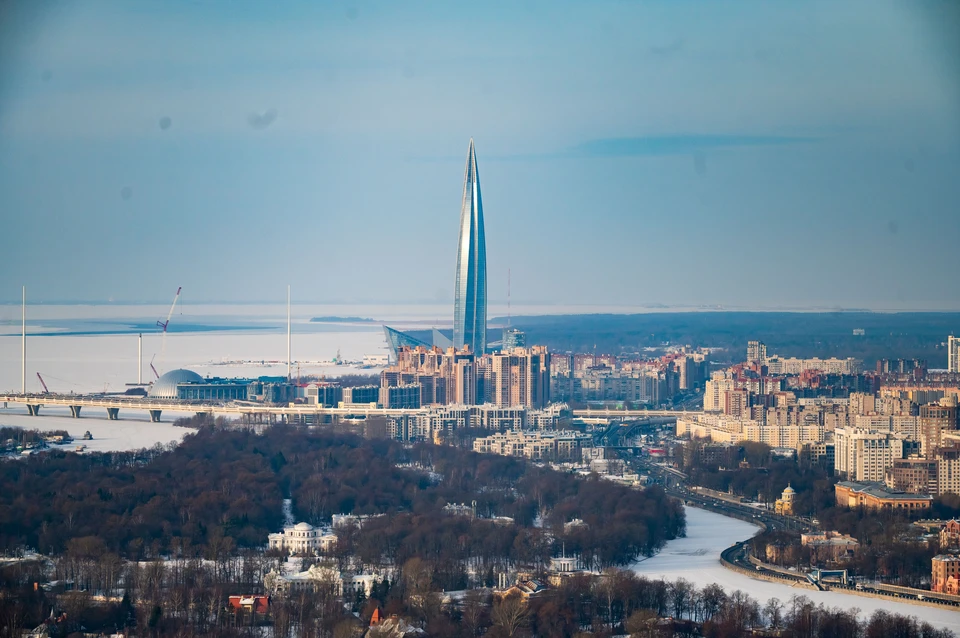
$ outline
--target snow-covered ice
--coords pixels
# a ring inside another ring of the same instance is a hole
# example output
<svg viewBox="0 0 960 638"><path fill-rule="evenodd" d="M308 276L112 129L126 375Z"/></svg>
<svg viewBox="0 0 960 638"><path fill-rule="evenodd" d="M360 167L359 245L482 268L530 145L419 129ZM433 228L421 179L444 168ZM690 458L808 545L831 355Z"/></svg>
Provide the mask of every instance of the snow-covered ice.
<svg viewBox="0 0 960 638"><path fill-rule="evenodd" d="M124 451L155 447L158 443L163 445L180 442L186 434L193 433L193 429L174 426L172 422L184 413L163 415L160 423L151 423L148 412L135 410L120 410L120 420L112 421L106 419L103 409L84 408L79 419L72 418L67 407L42 407L39 417L28 416L25 406L12 404L4 409L0 403L0 425L44 431L65 430L75 439L74 443L63 446L51 446L55 449L73 450L80 445L85 445L88 451ZM93 440L85 441L80 439L87 430L91 433Z"/></svg>
<svg viewBox="0 0 960 638"><path fill-rule="evenodd" d="M752 578L725 568L719 562L720 553L726 548L755 534L758 528L749 523L692 507L687 507L687 536L667 543L666 547L654 557L640 561L632 567L637 573L651 577L672 580L683 578L701 587L715 582L729 592L740 589L762 603L773 597L785 601L795 594L805 596L818 604L847 609L858 608L865 619L878 609L916 617L960 634L960 612L835 592L820 592Z"/></svg>

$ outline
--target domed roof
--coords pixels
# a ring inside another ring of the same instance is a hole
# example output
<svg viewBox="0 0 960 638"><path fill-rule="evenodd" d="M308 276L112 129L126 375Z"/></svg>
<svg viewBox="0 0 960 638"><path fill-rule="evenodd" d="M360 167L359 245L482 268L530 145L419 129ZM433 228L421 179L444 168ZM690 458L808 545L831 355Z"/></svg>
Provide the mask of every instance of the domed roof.
<svg viewBox="0 0 960 638"><path fill-rule="evenodd" d="M301 522L296 524L294 529L300 531L310 531L313 529L312 525L305 522Z"/></svg>
<svg viewBox="0 0 960 638"><path fill-rule="evenodd" d="M198 374L189 370L183 369L178 369L167 372L158 378L153 384L148 393L148 397L152 398L171 399L177 399L177 384L184 383L199 383L203 382L203 378Z"/></svg>
<svg viewBox="0 0 960 638"><path fill-rule="evenodd" d="M788 484L787 488L783 491L783 494L794 494L795 490Z"/></svg>

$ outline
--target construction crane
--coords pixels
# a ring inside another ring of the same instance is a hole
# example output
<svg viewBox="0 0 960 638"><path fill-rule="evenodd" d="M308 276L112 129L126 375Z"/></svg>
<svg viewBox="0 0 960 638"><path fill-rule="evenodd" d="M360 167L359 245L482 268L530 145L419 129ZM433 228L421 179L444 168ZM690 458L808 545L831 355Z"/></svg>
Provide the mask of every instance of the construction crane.
<svg viewBox="0 0 960 638"><path fill-rule="evenodd" d="M50 394L50 392L42 377L39 372L36 372L37 376L43 388L45 394Z"/></svg>
<svg viewBox="0 0 960 638"><path fill-rule="evenodd" d="M182 290L182 287L179 286L170 309L165 321L157 321L157 326L162 328L162 332L165 333L167 332L167 328Z"/></svg>
<svg viewBox="0 0 960 638"><path fill-rule="evenodd" d="M153 364L153 360L155 359L156 355L154 355L151 359L149 366L153 372L157 380L160 376L157 371Z"/></svg>

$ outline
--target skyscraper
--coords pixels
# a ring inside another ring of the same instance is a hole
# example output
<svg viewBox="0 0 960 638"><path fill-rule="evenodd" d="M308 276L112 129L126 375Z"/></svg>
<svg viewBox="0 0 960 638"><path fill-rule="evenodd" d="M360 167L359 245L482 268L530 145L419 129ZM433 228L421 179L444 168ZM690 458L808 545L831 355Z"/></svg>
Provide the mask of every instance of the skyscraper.
<svg viewBox="0 0 960 638"><path fill-rule="evenodd" d="M956 373L960 373L960 337L956 337L951 334L948 338L948 371Z"/></svg>
<svg viewBox="0 0 960 638"><path fill-rule="evenodd" d="M486 309L487 305L485 240L480 186L473 138L469 144L465 171L460 224L455 291L453 343L458 350L468 345L474 353L483 354L486 348Z"/></svg>

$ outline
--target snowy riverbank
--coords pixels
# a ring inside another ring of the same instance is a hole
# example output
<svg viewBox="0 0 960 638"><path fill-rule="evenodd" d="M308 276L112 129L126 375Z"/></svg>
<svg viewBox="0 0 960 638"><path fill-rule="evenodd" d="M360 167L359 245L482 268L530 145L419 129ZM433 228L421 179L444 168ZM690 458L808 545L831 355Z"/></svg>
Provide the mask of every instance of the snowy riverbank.
<svg viewBox="0 0 960 638"><path fill-rule="evenodd" d="M784 602L794 595L805 596L818 604L846 609L859 609L862 617L867 618L877 609L918 617L938 627L949 629L960 635L960 612L869 598L835 592L820 592L757 579L723 568L719 561L720 553L728 547L755 534L758 528L746 522L687 506L687 537L669 542L658 555L635 564L634 569L638 574L671 580L683 578L701 587L715 582L729 592L740 589L762 603L775 596Z"/></svg>

